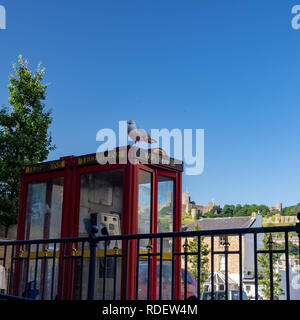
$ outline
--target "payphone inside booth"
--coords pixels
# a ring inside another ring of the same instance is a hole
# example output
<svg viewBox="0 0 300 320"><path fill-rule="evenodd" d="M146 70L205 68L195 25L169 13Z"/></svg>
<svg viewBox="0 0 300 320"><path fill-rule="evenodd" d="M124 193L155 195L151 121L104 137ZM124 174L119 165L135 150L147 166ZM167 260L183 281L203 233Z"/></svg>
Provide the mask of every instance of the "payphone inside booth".
<svg viewBox="0 0 300 320"><path fill-rule="evenodd" d="M119 214L111 213L97 212L99 213L92 213L91 216L90 220L90 224L93 225L97 226L98 230L98 231L97 235L101 236L112 235L119 235L121 234L120 223L120 218ZM112 249L112 244L108 244L108 249Z"/></svg>
<svg viewBox="0 0 300 320"><path fill-rule="evenodd" d="M127 146L118 148L112 151L117 160L111 163L98 164L96 154L65 157L59 160L23 167L18 221L18 239L44 239L72 237L88 237L90 225L96 225L98 229L97 237L130 234L142 234L181 231L181 177L184 165L171 159L169 165L161 161L165 154L162 150L139 150L137 159L133 162L128 159L129 149L137 147ZM144 259L142 253L147 251L149 239L140 240L140 252L136 251L136 246L133 241L124 245L124 241L98 241L96 253L96 268L95 299L121 299L126 295L126 299L156 299L158 282L153 272L151 281L143 277L150 263ZM37 280L46 279L55 270L54 291L45 290L45 283L34 284L34 293L37 299L50 299L57 296L61 299L84 299L87 291L89 264L89 246L86 242L83 247L75 247L74 254L77 258L75 265L69 268L63 267L61 249L58 245L54 254L57 258L55 265L38 264L39 271L35 272L33 259L31 265L33 274L37 274ZM163 246L164 257L163 274L170 267L171 259L172 239L164 239ZM160 252L160 242L154 239L151 244L153 250ZM53 251L50 245L46 248L43 244L39 250L47 250L49 257ZM159 267L154 258L150 260L152 270ZM125 250L128 250L129 256L126 266L127 274L125 274ZM21 291L28 286L21 278ZM157 161L151 162L153 154ZM147 296L146 292L151 292L151 297ZM135 275L139 268L139 276ZM65 287L60 289L60 283ZM165 298L170 299L167 293ZM35 257L31 252L30 257ZM136 259L139 254L141 259Z"/></svg>

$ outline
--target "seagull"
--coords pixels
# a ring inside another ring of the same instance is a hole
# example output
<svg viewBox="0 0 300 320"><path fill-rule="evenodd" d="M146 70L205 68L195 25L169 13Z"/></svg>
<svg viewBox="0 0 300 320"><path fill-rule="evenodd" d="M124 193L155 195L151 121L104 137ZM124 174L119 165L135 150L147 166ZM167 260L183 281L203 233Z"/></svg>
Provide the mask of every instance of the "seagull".
<svg viewBox="0 0 300 320"><path fill-rule="evenodd" d="M141 141L151 144L158 142L151 138L151 137L146 131L142 129L137 127L136 124L134 120L129 120L128 122L127 120L128 128L128 133L129 137L136 143Z"/></svg>

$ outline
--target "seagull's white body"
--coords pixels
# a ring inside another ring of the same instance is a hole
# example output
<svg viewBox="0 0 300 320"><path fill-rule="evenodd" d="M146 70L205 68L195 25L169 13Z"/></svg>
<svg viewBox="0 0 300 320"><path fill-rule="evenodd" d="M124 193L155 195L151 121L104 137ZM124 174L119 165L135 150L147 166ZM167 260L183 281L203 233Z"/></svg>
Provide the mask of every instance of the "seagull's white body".
<svg viewBox="0 0 300 320"><path fill-rule="evenodd" d="M135 142L139 142L142 141L151 144L155 143L157 142L153 139L151 137L146 131L142 129L137 127L135 121L131 120L130 120L126 123L128 123L128 134L131 139Z"/></svg>

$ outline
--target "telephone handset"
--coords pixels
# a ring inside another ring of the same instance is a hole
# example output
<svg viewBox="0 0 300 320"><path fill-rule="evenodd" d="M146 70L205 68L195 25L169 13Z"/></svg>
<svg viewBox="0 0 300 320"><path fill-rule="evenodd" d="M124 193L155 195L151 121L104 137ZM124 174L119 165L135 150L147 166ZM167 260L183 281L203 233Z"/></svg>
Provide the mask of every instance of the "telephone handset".
<svg viewBox="0 0 300 320"><path fill-rule="evenodd" d="M109 213L99 212L97 213L91 213L90 216L90 221L91 225L95 225L97 226L99 231L98 232L97 236L119 235L121 234L120 225L120 219L119 214L115 213ZM115 246L115 240L112 244L109 240L107 244L107 249L113 249ZM100 240L100 247L104 249L104 242ZM119 249L120 248L122 247L119 246L121 242L121 240L117 241Z"/></svg>

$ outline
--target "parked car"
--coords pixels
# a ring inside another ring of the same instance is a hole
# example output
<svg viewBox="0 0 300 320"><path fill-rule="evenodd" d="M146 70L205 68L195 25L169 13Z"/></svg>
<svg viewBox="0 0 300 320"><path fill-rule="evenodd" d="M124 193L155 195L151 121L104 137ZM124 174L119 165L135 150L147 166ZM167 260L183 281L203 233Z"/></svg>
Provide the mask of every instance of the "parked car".
<svg viewBox="0 0 300 320"><path fill-rule="evenodd" d="M228 300L240 300L240 291L238 290L229 290L228 293ZM215 292L214 293L214 299L217 300L226 300L225 291L217 291ZM211 292L209 291L205 291L201 293L200 299L203 300L211 300ZM242 291L242 300L249 300L249 299L245 291Z"/></svg>
<svg viewBox="0 0 300 320"><path fill-rule="evenodd" d="M162 270L162 285L161 283L162 291L162 300L170 300L172 297L171 293L172 291L172 266L164 264ZM143 300L147 299L148 287L148 264L139 264L139 272L138 295L138 299ZM193 300L197 299L197 282L189 271L187 271L187 300ZM185 276L185 270L181 268L181 299L184 299L185 286L184 282ZM160 265L158 262L157 267L157 283L156 294L157 300L159 297L159 277Z"/></svg>

